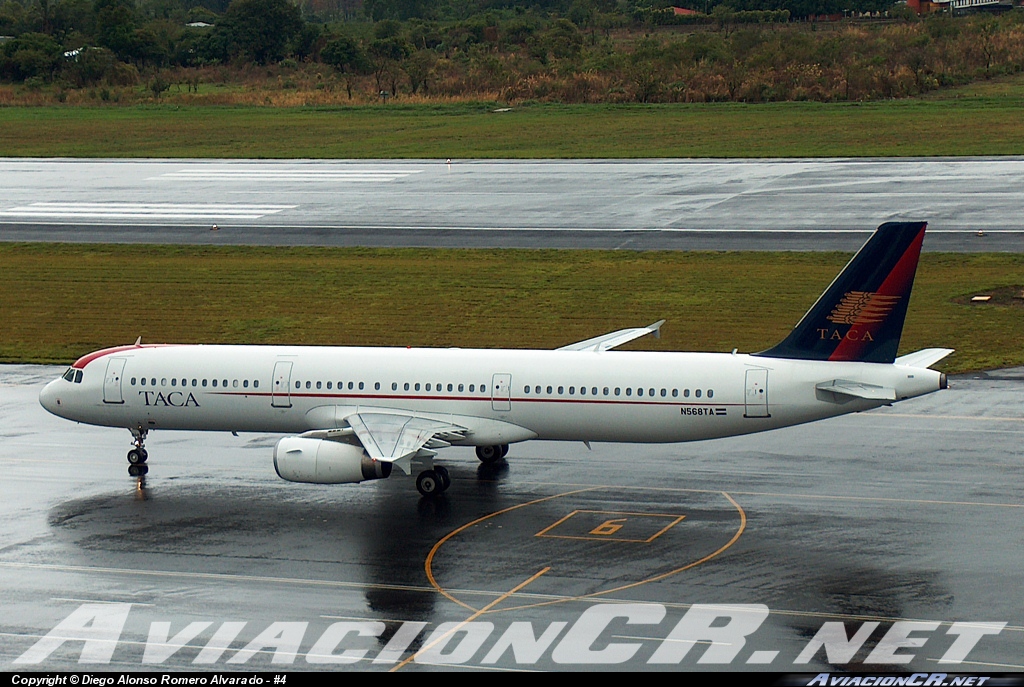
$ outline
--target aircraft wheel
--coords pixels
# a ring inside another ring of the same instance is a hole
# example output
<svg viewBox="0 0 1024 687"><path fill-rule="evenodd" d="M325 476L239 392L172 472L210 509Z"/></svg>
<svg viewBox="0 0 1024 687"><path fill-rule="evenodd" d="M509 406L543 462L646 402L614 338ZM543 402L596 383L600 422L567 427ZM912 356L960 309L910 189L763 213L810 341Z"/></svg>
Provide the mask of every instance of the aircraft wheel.
<svg viewBox="0 0 1024 687"><path fill-rule="evenodd" d="M436 466L432 469L437 475L441 482L441 492L447 491L447 490L451 485L451 479L448 470L442 466Z"/></svg>
<svg viewBox="0 0 1024 687"><path fill-rule="evenodd" d="M139 450L141 454L141 463L145 463L148 459L148 451L144 448L140 448Z"/></svg>
<svg viewBox="0 0 1024 687"><path fill-rule="evenodd" d="M134 477L138 477L145 476L148 472L148 466L144 464L132 464L128 466L128 472L129 476Z"/></svg>
<svg viewBox="0 0 1024 687"><path fill-rule="evenodd" d="M127 457L129 464L133 466L145 463L148 457L143 449L133 449L128 452Z"/></svg>
<svg viewBox="0 0 1024 687"><path fill-rule="evenodd" d="M425 470L418 475L416 483L417 488L421 495L428 497L440 494L443 490L443 482L434 470Z"/></svg>
<svg viewBox="0 0 1024 687"><path fill-rule="evenodd" d="M504 444L500 446L500 452L501 458L503 458L508 454L509 450L509 446L508 444Z"/></svg>
<svg viewBox="0 0 1024 687"><path fill-rule="evenodd" d="M496 462L502 458L501 446L478 446L476 449L476 455L481 462L485 464L491 464Z"/></svg>

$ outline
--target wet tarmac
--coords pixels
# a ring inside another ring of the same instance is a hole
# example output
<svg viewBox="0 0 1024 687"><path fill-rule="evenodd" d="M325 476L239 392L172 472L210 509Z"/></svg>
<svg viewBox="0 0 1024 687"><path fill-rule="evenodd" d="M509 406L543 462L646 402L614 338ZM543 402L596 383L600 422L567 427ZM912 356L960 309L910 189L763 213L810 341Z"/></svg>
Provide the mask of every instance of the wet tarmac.
<svg viewBox="0 0 1024 687"><path fill-rule="evenodd" d="M0 241L263 245L573 248L652 250L856 250L875 227L887 220L929 221L928 251L981 252L1024 250L1024 158L964 158L912 159L662 160L456 160L449 166L438 160L346 161L0 159Z"/></svg>
<svg viewBox="0 0 1024 687"><path fill-rule="evenodd" d="M73 424L47 414L36 402L40 387L62 371L54 367L0 366L0 589L0 666L3 670L298 669L431 670L685 669L808 672L831 669L1015 671L1024 669L1024 368L953 378L948 391L867 413L759 435L692 444L648 445L529 443L513 446L504 464L482 467L469 449L447 449L440 457L453 475L453 487L439 499L422 499L408 476L344 486L299 485L278 480L270 461L277 436L155 432L148 439L150 473L143 479L127 477L128 431ZM32 664L30 650L47 634L82 638L64 619L122 615L123 625L108 652L80 640L55 642ZM794 664L826 623L844 622L848 637L867 623L879 623L849 663L820 649ZM965 623L1007 623L997 634L980 635L961 663L944 663ZM692 636L681 629L700 603L728 607L712 629ZM749 619L752 631L715 639L714 628ZM907 630L906 621L920 622L895 649L879 641ZM100 656L101 664L79 664L82 656Z"/></svg>

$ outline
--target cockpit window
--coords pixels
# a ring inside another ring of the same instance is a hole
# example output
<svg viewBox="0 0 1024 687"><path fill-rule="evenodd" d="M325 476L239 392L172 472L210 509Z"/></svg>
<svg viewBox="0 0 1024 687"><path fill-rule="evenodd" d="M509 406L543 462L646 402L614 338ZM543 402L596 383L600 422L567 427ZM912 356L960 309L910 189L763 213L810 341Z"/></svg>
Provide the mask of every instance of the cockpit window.
<svg viewBox="0 0 1024 687"><path fill-rule="evenodd" d="M70 382L74 382L75 370L69 367L66 371L62 376L63 379Z"/></svg>
<svg viewBox="0 0 1024 687"><path fill-rule="evenodd" d="M81 383L83 376L83 371L78 369L75 373L75 377L74 382L75 384Z"/></svg>

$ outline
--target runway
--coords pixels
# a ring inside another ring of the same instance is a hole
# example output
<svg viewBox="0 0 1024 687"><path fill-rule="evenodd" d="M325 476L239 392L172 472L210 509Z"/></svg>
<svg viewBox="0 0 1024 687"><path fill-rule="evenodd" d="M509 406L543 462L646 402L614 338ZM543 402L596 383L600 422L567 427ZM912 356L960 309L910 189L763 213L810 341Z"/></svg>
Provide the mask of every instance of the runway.
<svg viewBox="0 0 1024 687"><path fill-rule="evenodd" d="M455 482L440 500L421 500L410 477L334 487L286 483L275 477L270 458L277 436L152 432L148 441L151 471L143 483L126 475L128 432L73 424L49 415L37 404L38 391L62 368L0 365L0 512L4 526L0 538L0 668L7 670L303 670L344 667L373 671L448 670L764 670L807 673L834 670L1014 672L1024 670L1024 448L1024 368L951 378L950 389L871 412L758 435L678 445L593 445L534 442L513 446L505 464L483 468L468 449L446 449L441 455ZM88 643L77 640L38 650L39 663L15 663L67 618L83 612L122 620L114 643L92 648L100 663L78 663ZM692 640L677 632L695 604L713 604L754 627L738 641ZM819 648L796 664L826 623L844 622L847 636L867 626L869 637L847 663ZM979 635L959 663L945 663L966 623L1007 623ZM899 629L912 634L887 655L881 637Z"/></svg>
<svg viewBox="0 0 1024 687"><path fill-rule="evenodd" d="M930 229L925 251L1024 251L1024 158L928 159L676 160L602 161L434 161L74 160L2 159L0 165L0 241L27 241L271 245L574 248L653 250L855 250L878 224L893 219L928 220Z"/></svg>

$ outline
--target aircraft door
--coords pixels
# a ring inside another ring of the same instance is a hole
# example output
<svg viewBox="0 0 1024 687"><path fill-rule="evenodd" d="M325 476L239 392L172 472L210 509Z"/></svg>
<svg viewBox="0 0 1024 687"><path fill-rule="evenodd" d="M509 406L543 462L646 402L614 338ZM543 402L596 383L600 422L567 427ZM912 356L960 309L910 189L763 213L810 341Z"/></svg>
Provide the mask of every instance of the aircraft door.
<svg viewBox="0 0 1024 687"><path fill-rule="evenodd" d="M293 364L291 361L277 361L274 368L272 387L272 407L281 408L288 408L292 406L290 399L290 380Z"/></svg>
<svg viewBox="0 0 1024 687"><path fill-rule="evenodd" d="M503 373L497 373L492 376L492 409L496 411L511 411L511 374Z"/></svg>
<svg viewBox="0 0 1024 687"><path fill-rule="evenodd" d="M103 388L103 399L104 403L113 404L123 404L122 387L121 383L123 372L126 362L126 358L110 358L106 370Z"/></svg>
<svg viewBox="0 0 1024 687"><path fill-rule="evenodd" d="M745 410L744 417L755 418L770 417L768 409L768 392L767 388L768 374L768 369L748 369L746 373L745 392Z"/></svg>

